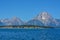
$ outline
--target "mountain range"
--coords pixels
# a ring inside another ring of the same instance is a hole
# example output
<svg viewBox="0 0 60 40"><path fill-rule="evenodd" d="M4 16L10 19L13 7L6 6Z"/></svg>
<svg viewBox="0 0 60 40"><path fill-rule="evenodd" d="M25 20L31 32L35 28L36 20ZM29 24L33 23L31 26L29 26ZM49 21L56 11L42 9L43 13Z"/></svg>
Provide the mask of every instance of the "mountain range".
<svg viewBox="0 0 60 40"><path fill-rule="evenodd" d="M45 26L56 27L60 27L60 19L56 19L51 16L48 12L42 12L37 15L37 16L30 20L26 22L23 22L20 18L14 17L10 19L4 19L0 20L0 26L13 25L34 25L41 26Z"/></svg>

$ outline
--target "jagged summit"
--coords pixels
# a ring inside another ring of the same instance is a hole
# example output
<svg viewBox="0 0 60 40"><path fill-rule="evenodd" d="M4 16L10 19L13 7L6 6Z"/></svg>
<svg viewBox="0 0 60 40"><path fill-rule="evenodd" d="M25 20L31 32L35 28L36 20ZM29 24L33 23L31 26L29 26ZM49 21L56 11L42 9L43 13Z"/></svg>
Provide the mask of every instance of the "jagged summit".
<svg viewBox="0 0 60 40"><path fill-rule="evenodd" d="M21 20L21 22L23 21L19 18L15 16L11 18L11 21L16 21L20 22Z"/></svg>
<svg viewBox="0 0 60 40"><path fill-rule="evenodd" d="M40 13L33 19L41 21L44 25L45 26L57 26L58 22L55 20L57 19L55 19L47 12L42 12Z"/></svg>
<svg viewBox="0 0 60 40"><path fill-rule="evenodd" d="M52 16L47 12L43 12L39 14L36 16L36 19L41 20L45 20L52 19Z"/></svg>
<svg viewBox="0 0 60 40"><path fill-rule="evenodd" d="M34 18L42 22L43 23L50 22L50 20L53 20L53 17L47 12L42 12L40 13Z"/></svg>
<svg viewBox="0 0 60 40"><path fill-rule="evenodd" d="M23 23L23 22L20 18L16 17L13 17L11 20L11 21L13 24L14 25L22 25Z"/></svg>

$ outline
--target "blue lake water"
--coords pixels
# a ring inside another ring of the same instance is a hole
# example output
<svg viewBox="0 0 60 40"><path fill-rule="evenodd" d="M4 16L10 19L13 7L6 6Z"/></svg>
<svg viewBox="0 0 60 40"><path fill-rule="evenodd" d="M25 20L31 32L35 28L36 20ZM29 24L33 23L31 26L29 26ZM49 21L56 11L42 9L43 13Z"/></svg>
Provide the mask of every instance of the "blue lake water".
<svg viewBox="0 0 60 40"><path fill-rule="evenodd" d="M0 40L60 40L60 28L54 28L56 29L50 28L48 29L0 29Z"/></svg>

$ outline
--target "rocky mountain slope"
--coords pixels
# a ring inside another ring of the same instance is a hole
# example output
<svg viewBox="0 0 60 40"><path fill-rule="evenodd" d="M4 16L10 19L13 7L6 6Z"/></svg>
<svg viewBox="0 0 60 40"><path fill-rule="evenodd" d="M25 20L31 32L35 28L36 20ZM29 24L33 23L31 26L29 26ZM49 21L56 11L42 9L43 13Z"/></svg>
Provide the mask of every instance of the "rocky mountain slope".
<svg viewBox="0 0 60 40"><path fill-rule="evenodd" d="M5 25L3 26L10 25L32 25L43 26L47 26L56 27L60 27L60 19L56 19L51 16L48 12L43 12L41 13L40 13L35 17L27 22L24 22L20 19L16 17L14 17L10 19L4 19L0 20L0 26L2 26Z"/></svg>

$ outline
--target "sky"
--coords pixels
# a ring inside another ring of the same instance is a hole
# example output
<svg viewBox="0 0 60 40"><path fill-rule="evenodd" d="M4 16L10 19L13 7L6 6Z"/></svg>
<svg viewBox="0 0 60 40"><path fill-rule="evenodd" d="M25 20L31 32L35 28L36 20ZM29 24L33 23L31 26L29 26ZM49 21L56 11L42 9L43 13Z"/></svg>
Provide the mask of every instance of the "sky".
<svg viewBox="0 0 60 40"><path fill-rule="evenodd" d="M0 19L9 18L15 17L15 16L19 18L24 21L27 21L33 18L39 14L40 13L44 11L46 11L53 17L57 19L60 19L60 0L0 0Z"/></svg>

